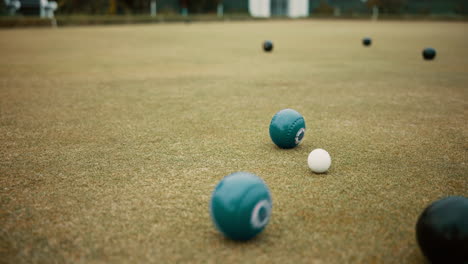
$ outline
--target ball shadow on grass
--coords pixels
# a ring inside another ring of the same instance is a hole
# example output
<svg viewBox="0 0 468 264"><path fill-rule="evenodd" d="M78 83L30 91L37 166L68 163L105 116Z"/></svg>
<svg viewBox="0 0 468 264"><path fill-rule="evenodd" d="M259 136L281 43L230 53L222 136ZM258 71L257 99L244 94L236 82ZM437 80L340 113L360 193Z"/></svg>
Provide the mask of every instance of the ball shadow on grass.
<svg viewBox="0 0 468 264"><path fill-rule="evenodd" d="M309 172L309 176L311 176L323 178L330 176L329 173L330 175L329 171L327 171L323 173L316 173L311 170L309 169L311 168L308 168Z"/></svg>
<svg viewBox="0 0 468 264"><path fill-rule="evenodd" d="M253 244L262 243L267 240L268 236L268 233L266 229L259 234L253 238L249 240L244 241L234 240L228 238L219 232L211 232L213 241L215 243L229 247L235 247L252 246Z"/></svg>
<svg viewBox="0 0 468 264"><path fill-rule="evenodd" d="M287 152L296 153L304 150L305 149L303 145L301 144L293 148L291 148L287 149L278 147L278 146L271 142L269 142L263 144L264 148L271 151L276 151Z"/></svg>

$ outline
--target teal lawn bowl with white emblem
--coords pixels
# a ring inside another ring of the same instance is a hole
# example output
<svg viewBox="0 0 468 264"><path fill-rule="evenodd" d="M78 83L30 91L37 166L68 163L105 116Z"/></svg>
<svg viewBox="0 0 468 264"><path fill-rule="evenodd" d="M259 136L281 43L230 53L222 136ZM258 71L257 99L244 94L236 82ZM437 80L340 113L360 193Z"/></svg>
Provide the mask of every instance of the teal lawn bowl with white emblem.
<svg viewBox="0 0 468 264"><path fill-rule="evenodd" d="M228 238L238 241L245 241L251 239L263 231L270 219L272 207L272 202L270 192L264 181L259 177L254 174L246 172L235 172L223 178L218 184L212 194L210 205L210 211L211 217L217 229Z"/></svg>
<svg viewBox="0 0 468 264"><path fill-rule="evenodd" d="M283 109L275 114L272 119L270 123L269 130L270 136L273 142L279 147L284 149L288 149L293 148L300 144L304 138L306 126L305 125L305 121L302 115L298 112L292 109Z"/></svg>

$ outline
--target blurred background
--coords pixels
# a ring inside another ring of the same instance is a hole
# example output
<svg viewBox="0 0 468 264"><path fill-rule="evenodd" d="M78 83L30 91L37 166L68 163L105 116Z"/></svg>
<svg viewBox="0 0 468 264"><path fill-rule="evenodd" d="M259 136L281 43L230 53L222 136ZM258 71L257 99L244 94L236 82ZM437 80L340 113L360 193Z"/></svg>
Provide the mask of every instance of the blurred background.
<svg viewBox="0 0 468 264"><path fill-rule="evenodd" d="M295 18L318 17L353 18L363 18L370 17L374 19L382 18L413 19L423 18L438 19L465 19L468 15L468 0L462 0L57 0L53 1L43 0L0 0L0 9L2 26L11 26L24 24L34 24L49 23L36 18L56 19L55 23L66 25L72 24L127 23L190 20L250 19L263 18Z"/></svg>

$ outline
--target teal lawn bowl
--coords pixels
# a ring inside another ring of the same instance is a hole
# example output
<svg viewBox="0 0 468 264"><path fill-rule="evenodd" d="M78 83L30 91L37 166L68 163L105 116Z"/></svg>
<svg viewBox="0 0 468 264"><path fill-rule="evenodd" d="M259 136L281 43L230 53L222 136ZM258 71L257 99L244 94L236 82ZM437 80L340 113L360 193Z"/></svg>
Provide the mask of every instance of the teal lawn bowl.
<svg viewBox="0 0 468 264"><path fill-rule="evenodd" d="M270 124L269 129L270 136L272 140L277 146L281 148L286 149L294 148L302 142L305 132L306 127L304 119L300 113L292 109L285 109L276 113L273 117Z"/></svg>
<svg viewBox="0 0 468 264"><path fill-rule="evenodd" d="M267 186L262 179L252 173L244 172L235 172L223 178L215 188L211 198L210 209L211 217L217 229L227 237L233 240L240 241L246 241L251 239L260 233L265 228L269 221L271 213L272 205L271 195Z"/></svg>

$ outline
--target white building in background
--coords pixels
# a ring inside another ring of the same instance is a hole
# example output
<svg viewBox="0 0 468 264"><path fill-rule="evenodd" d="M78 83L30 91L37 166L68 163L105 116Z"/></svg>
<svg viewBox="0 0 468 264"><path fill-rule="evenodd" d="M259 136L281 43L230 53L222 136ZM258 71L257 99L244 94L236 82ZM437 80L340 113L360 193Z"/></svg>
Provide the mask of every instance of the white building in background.
<svg viewBox="0 0 468 264"><path fill-rule="evenodd" d="M289 0L288 3L288 16L291 17L305 17L309 16L309 1L307 0Z"/></svg>
<svg viewBox="0 0 468 264"><path fill-rule="evenodd" d="M249 11L252 17L286 16L294 18L305 17L309 15L309 0L249 0Z"/></svg>
<svg viewBox="0 0 468 264"><path fill-rule="evenodd" d="M249 12L251 16L256 17L270 17L270 0L249 0Z"/></svg>

